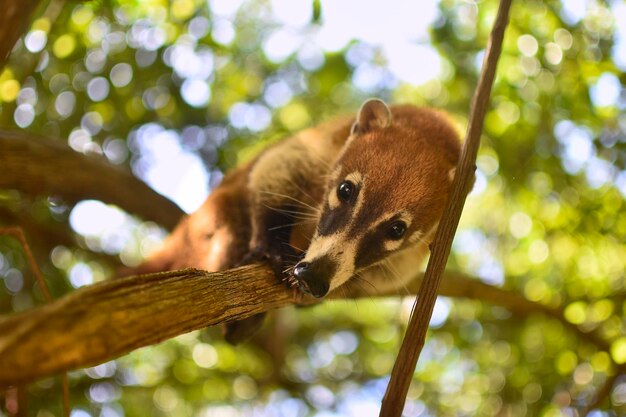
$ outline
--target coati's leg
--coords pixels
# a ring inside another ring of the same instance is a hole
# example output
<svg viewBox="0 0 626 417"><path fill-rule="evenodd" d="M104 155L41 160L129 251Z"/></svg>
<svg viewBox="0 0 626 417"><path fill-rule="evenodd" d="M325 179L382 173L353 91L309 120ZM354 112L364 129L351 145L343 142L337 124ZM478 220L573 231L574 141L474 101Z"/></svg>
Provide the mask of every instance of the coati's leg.
<svg viewBox="0 0 626 417"><path fill-rule="evenodd" d="M269 263L277 277L286 283L292 267L300 260L302 251L292 247L290 243L294 226L299 220L290 213L296 213L297 209L290 205L276 207L253 204L251 212L252 228L249 253L243 259L241 264L246 264L264 260ZM225 339L233 345L250 339L260 329L266 314L262 313L243 320L226 323L225 328Z"/></svg>
<svg viewBox="0 0 626 417"><path fill-rule="evenodd" d="M289 275L289 269L299 261L301 254L306 248L296 248L290 243L292 230L295 224L302 221L292 215L287 214L296 210L288 204L276 207L257 207L253 210L251 238L249 246L250 250L248 256L244 259L244 263L248 263L261 260L269 263L277 277L281 279Z"/></svg>
<svg viewBox="0 0 626 417"><path fill-rule="evenodd" d="M184 218L165 241L161 249L140 266L128 270L122 275L131 275L194 267L212 272L233 268L239 264L249 251L250 231L251 227L247 185L247 170L237 170L226 176L222 184L215 189L199 209L191 215ZM242 321L226 323L224 327L225 339L234 344L248 339L262 326L263 314Z"/></svg>
<svg viewBox="0 0 626 417"><path fill-rule="evenodd" d="M246 256L249 250L250 232L251 227L249 206L244 187L218 187L211 195L202 210L211 217L212 222L199 224L208 218L196 219L196 227L190 226L191 230L198 229L204 231L196 234L196 238L199 242L193 246L203 245L198 253L193 254L198 265L210 271L216 271L229 269L239 265ZM262 313L243 320L229 322L224 324L223 329L225 340L232 344L238 344L249 339L260 330L266 313Z"/></svg>
<svg viewBox="0 0 626 417"><path fill-rule="evenodd" d="M186 247L194 249L187 255L191 257L192 266L200 267L209 271L217 271L229 269L239 265L248 252L250 236L250 222L249 205L246 200L245 189L225 187L218 187L211 195L200 211L205 213L200 217L194 218L197 212L190 217L188 224L187 241L194 242ZM223 327L224 337L229 343L234 344L240 343L249 339L261 328L265 316L264 312L247 319L225 323ZM179 252L179 256L183 254L184 250Z"/></svg>
<svg viewBox="0 0 626 417"><path fill-rule="evenodd" d="M291 272L291 268L301 259L302 253L307 247L300 247L302 239L294 239L294 228L299 232L303 223L309 223L313 228L317 220L309 213L303 212L302 207L292 203L291 199L307 198L291 191L294 197L284 198L278 196L272 191L255 190L250 198L256 198L250 206L250 212L251 228L248 254L242 259L241 264L247 264L262 261L268 262L277 277L284 282ZM265 314L265 312L240 321L227 323L225 329L225 339L233 345L250 339L261 327Z"/></svg>
<svg viewBox="0 0 626 417"><path fill-rule="evenodd" d="M290 274L289 269L296 264L307 247L294 247L294 230L313 230L319 216L318 202L325 178L319 162L313 163L304 146L299 141L295 140L267 151L255 164L250 173L249 180L251 219L250 260L264 259L269 262L278 278L283 278Z"/></svg>
<svg viewBox="0 0 626 417"><path fill-rule="evenodd" d="M251 211L251 234L249 259L254 260L264 260L269 263L277 277L284 281L291 275L293 266L300 260L307 248L311 233L317 222L317 216L311 207L306 209L289 201L282 201L269 195L264 195L261 191L258 196L258 203L253 205ZM292 193L290 197L305 204L308 199L306 195Z"/></svg>

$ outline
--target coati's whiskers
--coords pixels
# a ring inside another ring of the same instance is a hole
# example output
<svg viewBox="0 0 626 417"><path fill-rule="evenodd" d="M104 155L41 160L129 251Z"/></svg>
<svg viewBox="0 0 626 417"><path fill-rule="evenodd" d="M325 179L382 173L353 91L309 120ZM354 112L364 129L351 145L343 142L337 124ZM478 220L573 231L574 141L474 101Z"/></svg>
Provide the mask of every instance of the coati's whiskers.
<svg viewBox="0 0 626 417"><path fill-rule="evenodd" d="M312 218L316 217L318 217L313 214L308 212L309 211L292 210L285 208L280 208L268 205L269 204L264 204L262 205L274 211L289 214L304 215L308 216Z"/></svg>
<svg viewBox="0 0 626 417"><path fill-rule="evenodd" d="M362 294L366 296L370 301L374 302L374 299L372 295L374 293L376 293L376 289L374 285L369 281L363 277L360 273L356 273L353 277L348 283L353 286L358 288ZM365 285L365 284L369 285L373 289L373 293L368 290ZM356 302L358 300L355 298L353 298L354 302L358 305Z"/></svg>
<svg viewBox="0 0 626 417"><path fill-rule="evenodd" d="M261 190L258 192L262 193L272 195L279 197L282 197L292 201L310 209L317 213L320 213L320 209L310 205L294 197L284 194L265 190Z"/></svg>
<svg viewBox="0 0 626 417"><path fill-rule="evenodd" d="M382 263L380 265L384 267L383 271L388 271L392 276L394 280L401 283L401 285L407 295L411 294L410 293L406 285L402 279L399 273L393 264L389 259L384 259Z"/></svg>
<svg viewBox="0 0 626 417"><path fill-rule="evenodd" d="M302 193L312 201L314 205L317 202L316 199L301 186L296 183L293 179L289 178L289 183L290 183L294 186Z"/></svg>
<svg viewBox="0 0 626 417"><path fill-rule="evenodd" d="M293 276L293 272L294 266L290 266L282 271L285 275L281 280L289 286L289 288L294 288L298 286L298 282L296 278Z"/></svg>
<svg viewBox="0 0 626 417"><path fill-rule="evenodd" d="M283 256L285 260L293 260L295 261L293 266L295 266L295 263L301 259L302 258L302 254L300 253L296 254L286 254ZM294 248L295 250L295 247Z"/></svg>
<svg viewBox="0 0 626 417"><path fill-rule="evenodd" d="M345 300L346 299L350 299L349 294L348 288L347 287L342 285L337 290L341 289L341 293ZM354 303L354 304L358 306L357 302L356 304L356 299L352 298L352 300Z"/></svg>
<svg viewBox="0 0 626 417"><path fill-rule="evenodd" d="M278 208L274 207L264 204L265 207L271 210L279 213L286 214L294 218L306 220L317 221L318 217L315 215L304 212L292 210Z"/></svg>
<svg viewBox="0 0 626 417"><path fill-rule="evenodd" d="M289 288L295 288L298 284L297 280L290 274L291 275L284 276L281 281L289 286ZM286 274L290 268L289 268L286 270L282 272Z"/></svg>
<svg viewBox="0 0 626 417"><path fill-rule="evenodd" d="M370 286L372 290L376 291L376 286L364 277L361 273L356 273L353 278L355 278L355 283L360 285L360 286L363 290L368 297L370 294L362 285L362 284L366 284Z"/></svg>
<svg viewBox="0 0 626 417"><path fill-rule="evenodd" d="M282 244L290 247L300 252L305 252L305 250L298 247L287 242L281 242Z"/></svg>
<svg viewBox="0 0 626 417"><path fill-rule="evenodd" d="M332 170L333 167L331 163L324 159L319 155L313 152L312 152L308 154L309 157L314 158L321 164L326 167L329 171Z"/></svg>
<svg viewBox="0 0 626 417"><path fill-rule="evenodd" d="M273 231L278 230L284 228L301 225L305 224L309 224L314 222L314 220L310 219L308 219L308 220L286 224L269 228L266 230L271 231Z"/></svg>

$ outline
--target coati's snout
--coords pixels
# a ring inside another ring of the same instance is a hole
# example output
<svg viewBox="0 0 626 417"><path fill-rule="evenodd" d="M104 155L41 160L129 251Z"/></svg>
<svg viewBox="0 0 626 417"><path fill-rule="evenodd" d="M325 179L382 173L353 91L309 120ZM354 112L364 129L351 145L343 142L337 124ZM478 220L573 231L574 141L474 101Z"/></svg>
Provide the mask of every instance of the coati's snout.
<svg viewBox="0 0 626 417"><path fill-rule="evenodd" d="M317 298L323 297L329 292L330 286L330 278L334 276L337 267L334 261L328 256L323 256L310 262L300 261L294 268L293 274L297 280L300 289L304 292L312 295Z"/></svg>

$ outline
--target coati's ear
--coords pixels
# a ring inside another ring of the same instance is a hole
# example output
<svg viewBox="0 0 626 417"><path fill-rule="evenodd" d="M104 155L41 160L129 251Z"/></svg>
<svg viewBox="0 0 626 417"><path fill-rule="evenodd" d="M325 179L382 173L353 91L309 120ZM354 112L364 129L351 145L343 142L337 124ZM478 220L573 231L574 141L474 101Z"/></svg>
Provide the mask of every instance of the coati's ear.
<svg viewBox="0 0 626 417"><path fill-rule="evenodd" d="M374 128L384 128L391 125L392 118L391 111L384 101L377 99L368 99L361 107L358 113L357 118L351 129L351 135L355 135L362 134Z"/></svg>

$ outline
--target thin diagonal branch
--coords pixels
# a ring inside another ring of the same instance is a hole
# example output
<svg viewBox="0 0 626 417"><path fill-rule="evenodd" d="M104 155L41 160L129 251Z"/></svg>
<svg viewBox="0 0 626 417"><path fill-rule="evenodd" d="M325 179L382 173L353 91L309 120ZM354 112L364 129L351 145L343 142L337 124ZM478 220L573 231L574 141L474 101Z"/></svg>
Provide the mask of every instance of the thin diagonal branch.
<svg viewBox="0 0 626 417"><path fill-rule="evenodd" d="M0 204L0 227L6 227L17 226L22 229L32 245L38 261L40 263L48 258L49 254L54 247L60 245L69 247L76 246L78 242L77 236L72 232L68 222L58 223L51 219L45 219L42 221L31 214L29 204L20 204L16 207L10 207ZM121 261L118 256L112 255L102 252L93 251L86 249L90 258L115 268L120 267Z"/></svg>
<svg viewBox="0 0 626 417"><path fill-rule="evenodd" d="M30 267L37 280L39 287L48 303L52 302L52 298L48 286L38 265L24 233L22 229L18 227L7 227L3 228L0 228L0 235L9 235L14 237L20 243L27 258ZM63 408L65 417L69 417L70 413L69 394L69 384L67 376L65 372L62 377L63 395ZM27 403L24 401L18 402L18 408L20 409ZM25 387L16 387L18 393L25 390Z"/></svg>
<svg viewBox="0 0 626 417"><path fill-rule="evenodd" d="M49 290L42 273L27 242L26 238L23 231L20 227L0 227L0 235L8 235L14 237L21 245L25 254L29 265L47 302L51 302L52 300Z"/></svg>
<svg viewBox="0 0 626 417"><path fill-rule="evenodd" d="M470 119L465 142L452 187L452 191L436 234L431 255L420 292L420 296L415 305L410 321L391 375L390 381L383 399L380 415L385 417L402 415L406 397L418 358L424 345L426 334L436 299L439 285L443 274L468 191L473 181L476 160L485 115L500 53L502 41L507 24L511 0L501 0L498 12L486 51L483 68L472 103Z"/></svg>

